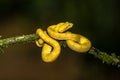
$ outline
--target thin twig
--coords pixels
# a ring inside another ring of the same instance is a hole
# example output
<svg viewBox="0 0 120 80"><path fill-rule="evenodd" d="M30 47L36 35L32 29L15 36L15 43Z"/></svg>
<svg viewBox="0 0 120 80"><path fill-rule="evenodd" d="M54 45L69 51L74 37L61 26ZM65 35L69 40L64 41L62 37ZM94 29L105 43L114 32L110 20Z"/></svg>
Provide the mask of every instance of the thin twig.
<svg viewBox="0 0 120 80"><path fill-rule="evenodd" d="M16 44L21 44L33 42L39 39L40 37L36 34L31 34L29 35L25 35L14 37L7 38L5 39L1 39L0 37L0 50L2 53L3 48L8 48L6 47L12 46ZM88 51L88 53L93 55L97 58L101 60L102 60L103 63L115 65L119 67L120 67L120 62L119 58L114 54L116 53L114 53L110 55L108 53L100 51L100 50L93 47ZM63 46L64 47L65 42L61 42L60 40L60 42Z"/></svg>
<svg viewBox="0 0 120 80"><path fill-rule="evenodd" d="M102 60L103 63L110 64L118 67L119 69L120 65L120 60L118 56L117 57L115 53L112 53L110 56L108 53L100 51L100 50L94 47L92 47L89 51L88 53L93 55L97 58L101 60Z"/></svg>
<svg viewBox="0 0 120 80"><path fill-rule="evenodd" d="M39 39L39 36L36 34L29 34L31 35L26 35L14 37L12 37L4 39L0 39L0 48L6 48L10 46L13 46L15 44L20 44L27 43L34 42L34 41Z"/></svg>

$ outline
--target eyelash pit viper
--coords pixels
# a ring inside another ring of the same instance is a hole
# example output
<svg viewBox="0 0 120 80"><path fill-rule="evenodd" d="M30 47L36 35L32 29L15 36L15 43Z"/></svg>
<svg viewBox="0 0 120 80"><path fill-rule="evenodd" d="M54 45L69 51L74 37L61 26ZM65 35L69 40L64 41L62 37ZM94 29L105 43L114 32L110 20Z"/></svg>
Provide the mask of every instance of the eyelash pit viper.
<svg viewBox="0 0 120 80"><path fill-rule="evenodd" d="M74 51L81 53L85 53L86 52L91 48L91 44L90 40L83 36L82 35L73 33L68 31L68 29L72 28L73 26L73 24L69 22L63 22L61 23L57 23L59 24L49 26L47 29L47 31L45 31L40 28L39 27L36 31L36 35L37 33L40 37L40 39L36 41L36 43L38 47L42 47L42 60L45 62L51 62L55 61L58 57L61 51L61 47L58 41L56 40L65 40L67 45L68 45L68 47Z"/></svg>

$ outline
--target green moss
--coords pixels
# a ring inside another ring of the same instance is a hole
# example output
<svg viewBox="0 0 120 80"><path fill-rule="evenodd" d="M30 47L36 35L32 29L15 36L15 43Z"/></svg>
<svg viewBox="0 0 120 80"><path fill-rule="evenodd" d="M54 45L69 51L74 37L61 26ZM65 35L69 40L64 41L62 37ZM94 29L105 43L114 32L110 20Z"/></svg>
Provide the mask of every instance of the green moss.
<svg viewBox="0 0 120 80"><path fill-rule="evenodd" d="M99 50L95 48L91 48L88 53L92 54L93 55L101 60L102 60L103 63L109 64L116 63L120 62L120 61L115 54L116 53L113 53L110 55L105 52L99 51Z"/></svg>

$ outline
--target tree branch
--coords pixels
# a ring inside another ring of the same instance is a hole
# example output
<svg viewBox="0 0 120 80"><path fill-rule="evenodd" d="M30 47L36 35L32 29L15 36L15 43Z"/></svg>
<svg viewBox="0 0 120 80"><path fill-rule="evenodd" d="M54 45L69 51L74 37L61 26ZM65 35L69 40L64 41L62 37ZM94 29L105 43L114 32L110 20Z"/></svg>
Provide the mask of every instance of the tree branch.
<svg viewBox="0 0 120 80"><path fill-rule="evenodd" d="M36 40L38 40L40 37L36 34L29 34L31 35L26 35L14 37L12 37L4 39L0 39L0 49L2 52L3 48L8 48L6 47L12 46L16 44L23 44L33 42ZM100 51L100 50L93 47L88 51L88 53L93 55L97 58L101 60L102 60L103 63L115 65L115 66L120 67L120 60L114 53L110 55L105 52ZM65 42L61 42L61 45L62 43L64 47Z"/></svg>
<svg viewBox="0 0 120 80"><path fill-rule="evenodd" d="M89 51L88 53L93 55L97 58L101 60L102 60L103 63L110 64L114 66L118 66L116 67L120 68L120 60L118 56L114 53L113 52L110 56L108 53L100 51L100 50L94 47L92 47Z"/></svg>
<svg viewBox="0 0 120 80"><path fill-rule="evenodd" d="M26 35L14 37L4 39L0 39L0 48L6 48L10 46L13 46L15 44L22 44L27 43L34 42L34 41L39 39L39 36L36 34L29 34L31 35Z"/></svg>

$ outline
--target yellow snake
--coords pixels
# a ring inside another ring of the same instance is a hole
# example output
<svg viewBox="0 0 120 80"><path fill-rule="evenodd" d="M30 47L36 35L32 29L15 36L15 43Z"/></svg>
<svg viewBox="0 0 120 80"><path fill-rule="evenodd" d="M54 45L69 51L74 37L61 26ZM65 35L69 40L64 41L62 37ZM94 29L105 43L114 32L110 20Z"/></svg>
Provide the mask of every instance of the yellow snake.
<svg viewBox="0 0 120 80"><path fill-rule="evenodd" d="M46 32L39 28L38 30L37 28L36 34L38 34L39 35L41 39L40 38L37 42L36 40L36 43L40 48L42 44L43 44L42 53L42 57L43 61L47 62L51 62L55 60L59 55L61 50L61 48L58 42L50 37L48 36ZM44 43L42 42L44 41L47 43ZM52 49L53 47L53 51ZM52 46L52 47L51 48L51 46ZM51 50L52 50L52 51L51 52Z"/></svg>
<svg viewBox="0 0 120 80"><path fill-rule="evenodd" d="M42 57L43 61L47 62L51 62L55 60L57 60L55 59L59 56L60 52L61 49L59 43L55 40L66 40L66 42L69 48L77 52L84 53L82 52L86 52L90 49L91 45L91 42L85 37L79 34L75 34L67 31L68 29L72 28L73 24L68 22L64 22L66 23L59 23L56 25L52 25L47 28L47 33L41 29L37 29L36 33L40 36L41 40L40 38L37 42L36 40L36 44L40 47L42 47L43 44L42 55ZM48 32L49 36L47 34ZM52 52L50 51L53 50ZM68 32L65 32L66 31Z"/></svg>

